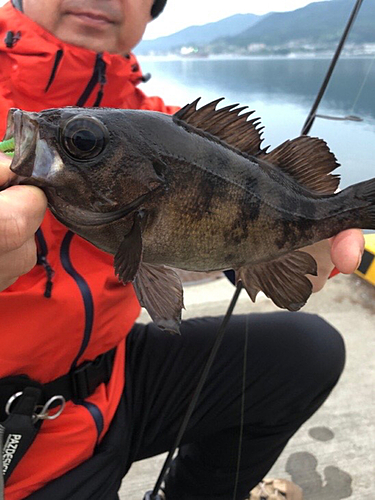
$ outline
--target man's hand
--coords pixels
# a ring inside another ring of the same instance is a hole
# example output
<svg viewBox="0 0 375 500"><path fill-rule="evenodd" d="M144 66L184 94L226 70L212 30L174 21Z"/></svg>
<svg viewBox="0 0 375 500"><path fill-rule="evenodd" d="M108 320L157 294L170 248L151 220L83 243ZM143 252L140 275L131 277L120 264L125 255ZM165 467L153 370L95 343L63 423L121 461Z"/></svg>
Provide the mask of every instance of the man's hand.
<svg viewBox="0 0 375 500"><path fill-rule="evenodd" d="M318 276L309 276L310 281L313 283L313 292L317 292L323 288L332 271L336 267L341 273L348 274L352 273L359 267L364 249L364 238L361 230L357 229L350 229L340 233L334 237L328 240L324 240L308 247L301 249L311 254L315 259L318 265Z"/></svg>
<svg viewBox="0 0 375 500"><path fill-rule="evenodd" d="M0 192L0 292L16 281L18 277L32 269L36 263L36 248L34 235L41 223L46 209L47 203L44 193L38 188L31 186L13 186ZM0 153L0 189L14 178L14 174L9 170L10 160L6 155Z"/></svg>

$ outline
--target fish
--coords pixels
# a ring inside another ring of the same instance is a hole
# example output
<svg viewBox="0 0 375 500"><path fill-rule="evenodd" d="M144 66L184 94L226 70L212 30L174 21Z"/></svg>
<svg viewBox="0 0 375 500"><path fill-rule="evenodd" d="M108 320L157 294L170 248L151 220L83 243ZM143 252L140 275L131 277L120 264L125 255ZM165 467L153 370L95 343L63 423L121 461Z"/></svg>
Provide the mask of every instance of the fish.
<svg viewBox="0 0 375 500"><path fill-rule="evenodd" d="M375 178L339 190L339 175L333 172L339 165L325 141L317 137L302 136L286 141L272 150L263 146L263 129L260 119L245 107L234 104L221 107L222 98L199 107L199 99L186 105L173 115L152 111L121 109L68 107L29 112L15 108L9 111L6 140L14 136L15 148L11 169L21 184L38 186L45 192L50 209L56 218L72 231L114 257L115 273L124 284L132 283L139 301L160 328L178 333L183 305L183 288L176 269L204 272L232 269L252 300L262 291L280 308L295 312L305 305L313 289L308 276L317 274L317 261L302 248L351 228L375 229Z"/></svg>

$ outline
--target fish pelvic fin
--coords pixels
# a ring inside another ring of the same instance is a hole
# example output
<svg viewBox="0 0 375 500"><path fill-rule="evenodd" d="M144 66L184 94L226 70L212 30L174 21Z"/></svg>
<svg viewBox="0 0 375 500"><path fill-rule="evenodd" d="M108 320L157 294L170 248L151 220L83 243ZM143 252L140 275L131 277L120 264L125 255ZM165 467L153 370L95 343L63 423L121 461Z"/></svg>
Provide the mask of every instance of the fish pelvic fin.
<svg viewBox="0 0 375 500"><path fill-rule="evenodd" d="M143 247L142 240L142 227L144 218L144 214L141 212L136 212L133 226L129 233L125 235L115 255L114 261L115 273L124 284L133 281L137 273L142 260Z"/></svg>
<svg viewBox="0 0 375 500"><path fill-rule="evenodd" d="M252 267L242 267L236 273L236 281L241 281L253 302L254 302L259 291L263 291L278 307L292 311L297 311L304 306L312 292L312 284L305 274L317 275L317 265L315 259L308 253L301 251L295 251L269 262L265 262Z"/></svg>
<svg viewBox="0 0 375 500"><path fill-rule="evenodd" d="M240 112L246 110L247 106L238 108L238 104L234 104L218 109L215 108L224 98L217 99L198 109L197 105L200 99L200 97L193 102L185 106L173 115L173 120L178 124L182 122L212 135L244 153L251 155L255 155L260 152L262 140L260 122L259 118L248 119L255 111L251 111L240 114Z"/></svg>
<svg viewBox="0 0 375 500"><path fill-rule="evenodd" d="M146 309L157 326L172 333L179 333L179 326L181 322L181 311L184 306L183 301L183 288L179 277L173 269L163 266L156 266L149 264L143 262L140 266L137 274L134 280L133 285L138 299L142 307Z"/></svg>
<svg viewBox="0 0 375 500"><path fill-rule="evenodd" d="M265 160L269 163L280 168L304 186L320 194L333 194L339 185L340 175L330 173L340 165L324 140L318 138L307 136L301 136L292 140L288 140L270 152L268 153L262 152L258 157Z"/></svg>

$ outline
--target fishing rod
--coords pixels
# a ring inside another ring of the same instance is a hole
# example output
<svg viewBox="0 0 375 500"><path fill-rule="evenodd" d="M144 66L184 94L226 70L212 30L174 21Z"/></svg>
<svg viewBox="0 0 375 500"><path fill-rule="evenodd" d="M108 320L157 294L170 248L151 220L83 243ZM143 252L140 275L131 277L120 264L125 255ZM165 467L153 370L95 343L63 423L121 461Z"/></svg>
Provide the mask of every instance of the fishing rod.
<svg viewBox="0 0 375 500"><path fill-rule="evenodd" d="M323 97L328 85L334 70L337 62L341 54L344 45L354 23L364 0L357 0L352 11L348 21L338 45L335 52L328 69L324 80L314 102L306 120L301 131L301 135L307 135L309 132L317 116L316 113L318 107Z"/></svg>
<svg viewBox="0 0 375 500"><path fill-rule="evenodd" d="M223 339L226 327L231 317L243 286L241 281L239 281L226 313L218 330L216 338L192 398L189 404L174 443L168 454L155 485L153 489L145 493L143 500L163 500L159 493L160 489L165 476L170 468L174 454L179 446L187 427L191 416L194 410L215 358L215 357ZM321 101L329 82L336 64L342 51L342 49L364 0L357 0L339 43L324 80L314 103L307 118L302 130L301 135L307 135L315 119L317 109ZM344 118L349 119L357 120L357 117L349 117Z"/></svg>
<svg viewBox="0 0 375 500"><path fill-rule="evenodd" d="M212 348L190 403L188 407L177 435L174 444L168 454L153 490L146 493L143 500L162 500L158 493L165 476L169 469L173 460L173 456L180 444L191 416L194 410L206 380L224 336L226 327L231 317L241 291L243 286L241 281L239 281L226 313L220 325Z"/></svg>

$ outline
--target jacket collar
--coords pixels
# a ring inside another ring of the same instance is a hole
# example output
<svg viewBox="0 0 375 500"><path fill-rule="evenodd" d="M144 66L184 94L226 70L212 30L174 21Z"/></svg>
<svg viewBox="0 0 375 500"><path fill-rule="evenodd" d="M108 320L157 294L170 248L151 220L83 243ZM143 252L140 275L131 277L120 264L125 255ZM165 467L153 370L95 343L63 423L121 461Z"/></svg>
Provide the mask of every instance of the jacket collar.
<svg viewBox="0 0 375 500"><path fill-rule="evenodd" d="M41 102L40 108L76 105L86 97L84 105L93 106L101 89L105 91L101 106L121 107L127 95L134 92L134 88L143 78L134 54L124 56L106 53L101 54L63 42L8 3L0 9L0 65L7 57L9 65L3 64L3 75L6 68L10 74L12 93L17 93L17 106L22 107L22 96L28 103L32 100L34 111L38 107L37 103ZM92 88L87 89L90 82ZM23 108L29 109L30 105Z"/></svg>

